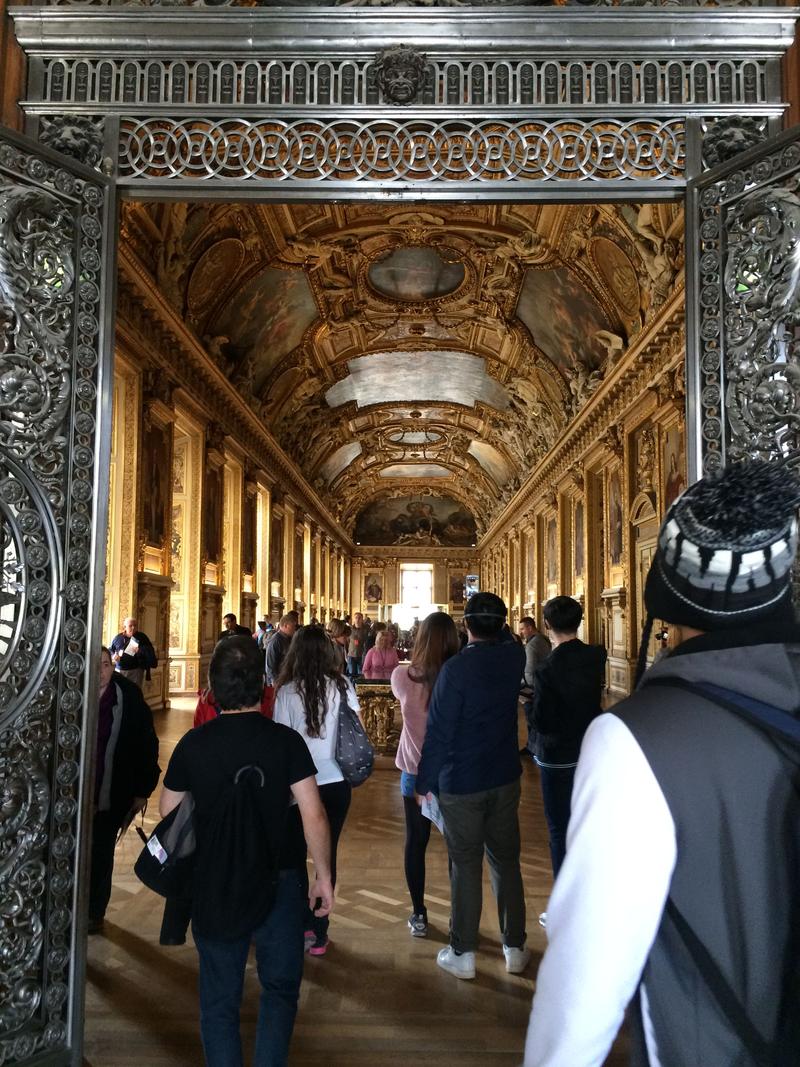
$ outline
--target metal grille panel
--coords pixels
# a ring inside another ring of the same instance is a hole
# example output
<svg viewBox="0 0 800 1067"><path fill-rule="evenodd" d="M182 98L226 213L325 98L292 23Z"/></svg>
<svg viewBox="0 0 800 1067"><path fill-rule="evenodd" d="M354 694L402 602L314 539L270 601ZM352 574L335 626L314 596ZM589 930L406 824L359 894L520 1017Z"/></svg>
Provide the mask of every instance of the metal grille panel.
<svg viewBox="0 0 800 1067"><path fill-rule="evenodd" d="M673 105L758 104L767 101L767 64L761 59L692 60L686 59L636 61L621 59L571 61L566 59L484 61L451 58L429 63L417 104L453 108L602 104L617 105ZM68 104L104 104L129 108L168 104L291 107L301 105L348 107L376 106L383 103L372 59L332 60L279 59L261 60L235 58L222 60L58 59L44 61L43 100Z"/></svg>
<svg viewBox="0 0 800 1067"><path fill-rule="evenodd" d="M140 120L127 117L121 121L121 178L141 178L247 179L263 181L318 180L388 182L514 182L550 179L599 182L626 179L674 180L684 176L684 123L680 118L667 121L640 119L624 124L613 120L485 122L414 120L405 123L381 119L363 123L345 119L329 122L299 118L292 122L273 120L249 123L238 120L207 121L153 118Z"/></svg>

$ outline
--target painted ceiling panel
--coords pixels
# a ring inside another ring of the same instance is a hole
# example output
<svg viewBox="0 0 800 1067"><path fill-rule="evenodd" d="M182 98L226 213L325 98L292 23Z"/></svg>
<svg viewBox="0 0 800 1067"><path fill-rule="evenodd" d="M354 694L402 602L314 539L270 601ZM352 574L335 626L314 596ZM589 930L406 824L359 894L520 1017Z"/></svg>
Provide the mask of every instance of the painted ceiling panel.
<svg viewBox="0 0 800 1067"><path fill-rule="evenodd" d="M347 466L362 453L362 445L357 442L350 442L337 449L325 462L321 467L319 473L326 483L330 484Z"/></svg>
<svg viewBox="0 0 800 1067"><path fill-rule="evenodd" d="M426 247L397 248L387 256L370 267L368 275L370 282L375 289L386 296L400 300L420 302L450 294L464 281L465 269L462 263L445 261L435 249Z"/></svg>
<svg viewBox="0 0 800 1067"><path fill-rule="evenodd" d="M327 402L332 409L354 400L360 408L379 403L406 402L448 402L472 407L477 400L503 412L508 406L508 396L503 386L487 374L484 359L464 352L448 351L402 351L372 353L349 362L350 375L330 388L326 394Z"/></svg>
<svg viewBox="0 0 800 1067"><path fill-rule="evenodd" d="M434 478L449 477L450 471L446 468L437 464L423 464L409 463L407 464L394 464L381 469L380 476L386 478L396 477L411 478Z"/></svg>
<svg viewBox="0 0 800 1067"><path fill-rule="evenodd" d="M568 269L559 267L551 270L527 270L515 312L529 330L537 346L560 368L571 367L577 360L592 363L600 360L605 352L595 336L598 331L610 329L609 324L600 306L592 297L581 280Z"/></svg>
<svg viewBox="0 0 800 1067"><path fill-rule="evenodd" d="M476 527L474 518L461 503L449 497L426 496L421 498L410 496L394 499L373 501L360 512L355 522L355 538L358 544L373 545L469 546L476 542Z"/></svg>
<svg viewBox="0 0 800 1067"><path fill-rule="evenodd" d="M299 344L306 329L318 317L318 310L304 272L269 268L245 284L214 324L214 334L227 337L232 345L255 361L255 388L259 389L278 362Z"/></svg>
<svg viewBox="0 0 800 1067"><path fill-rule="evenodd" d="M468 451L486 471L498 486L503 486L512 474L511 470L507 462L499 451L491 445L479 440L474 440L470 445Z"/></svg>

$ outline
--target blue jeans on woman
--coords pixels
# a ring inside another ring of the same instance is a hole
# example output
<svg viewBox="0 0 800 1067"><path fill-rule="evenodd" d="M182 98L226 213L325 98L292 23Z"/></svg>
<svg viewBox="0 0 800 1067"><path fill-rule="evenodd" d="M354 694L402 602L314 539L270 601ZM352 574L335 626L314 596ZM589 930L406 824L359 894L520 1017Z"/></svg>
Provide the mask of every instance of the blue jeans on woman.
<svg viewBox="0 0 800 1067"><path fill-rule="evenodd" d="M306 904L301 870L281 870L274 906L265 921L253 933L229 942L203 938L195 933L194 938L199 956L199 981L201 1034L207 1067L242 1067L243 1060L239 1018L245 971L251 941L255 944L257 971L262 988L256 1034L254 1067L286 1067L296 1013L304 960L304 912Z"/></svg>

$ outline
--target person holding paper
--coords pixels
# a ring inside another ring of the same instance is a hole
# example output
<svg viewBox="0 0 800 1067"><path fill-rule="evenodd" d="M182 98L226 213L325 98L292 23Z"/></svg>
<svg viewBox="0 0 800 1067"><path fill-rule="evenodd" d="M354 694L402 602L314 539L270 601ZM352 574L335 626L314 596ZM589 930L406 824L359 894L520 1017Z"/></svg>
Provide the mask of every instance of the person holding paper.
<svg viewBox="0 0 800 1067"><path fill-rule="evenodd" d="M136 618L128 617L123 622L122 630L112 641L110 647L111 658L116 670L141 688L145 677L150 681L150 670L157 666L157 657L150 638L138 628Z"/></svg>

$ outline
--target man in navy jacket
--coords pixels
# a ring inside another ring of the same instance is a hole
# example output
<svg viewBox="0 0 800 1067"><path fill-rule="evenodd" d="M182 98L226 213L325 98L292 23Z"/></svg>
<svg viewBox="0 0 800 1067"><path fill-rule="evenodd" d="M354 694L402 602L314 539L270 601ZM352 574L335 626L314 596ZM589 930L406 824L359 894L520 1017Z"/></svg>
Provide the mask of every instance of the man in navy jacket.
<svg viewBox="0 0 800 1067"><path fill-rule="evenodd" d="M482 864L485 849L498 906L507 972L522 973L531 957L525 945L525 903L520 867L520 839L518 813L521 771L518 740L519 681L526 661L524 651L511 634L502 633L507 613L505 603L493 593L477 593L469 601L465 618L470 643L442 666L431 696L425 740L415 785L419 794L438 793L451 865L451 903L450 944L438 953L437 964L462 980L474 978L482 900Z"/></svg>

